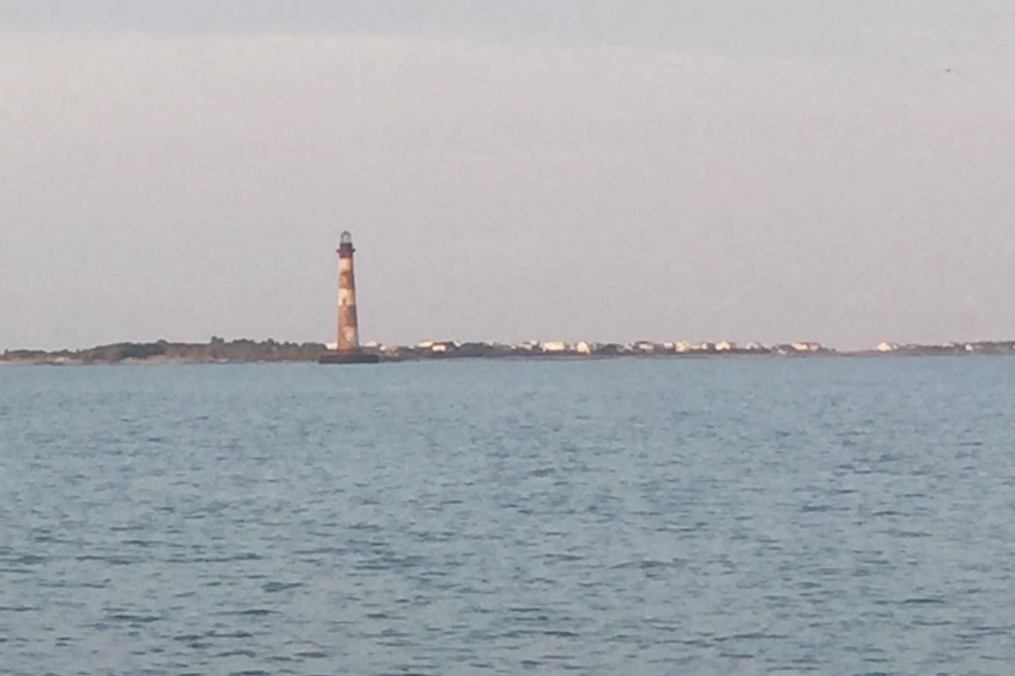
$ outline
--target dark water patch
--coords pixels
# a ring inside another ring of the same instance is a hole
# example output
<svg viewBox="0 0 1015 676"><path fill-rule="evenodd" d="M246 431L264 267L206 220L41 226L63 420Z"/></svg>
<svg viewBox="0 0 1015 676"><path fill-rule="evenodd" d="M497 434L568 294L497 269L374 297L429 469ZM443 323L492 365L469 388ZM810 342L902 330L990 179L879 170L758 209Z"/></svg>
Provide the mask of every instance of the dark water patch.
<svg viewBox="0 0 1015 676"><path fill-rule="evenodd" d="M572 639L579 638L580 634L571 631L563 630L555 630L551 629L549 630L545 630L540 633L545 636L555 638L561 638Z"/></svg>
<svg viewBox="0 0 1015 676"><path fill-rule="evenodd" d="M167 561L171 563L186 564L232 563L261 561L264 557L254 553L244 553L242 554L215 557L213 556L195 556L191 557L181 556L168 557Z"/></svg>
<svg viewBox="0 0 1015 676"><path fill-rule="evenodd" d="M138 563L140 559L115 555L79 555L74 558L79 562L96 562L113 566L128 566Z"/></svg>
<svg viewBox="0 0 1015 676"><path fill-rule="evenodd" d="M148 624L162 621L163 617L159 615L143 615L127 613L114 613L106 616L107 621L134 624Z"/></svg>
<svg viewBox="0 0 1015 676"><path fill-rule="evenodd" d="M932 533L924 531L916 531L897 529L888 529L883 531L888 535L895 538L910 539L916 539L933 537Z"/></svg>
<svg viewBox="0 0 1015 676"><path fill-rule="evenodd" d="M226 616L249 617L265 617L270 615L277 614L278 611L265 608L254 608L252 609L234 611L221 611L216 614L219 615Z"/></svg>
<svg viewBox="0 0 1015 676"><path fill-rule="evenodd" d="M902 601L901 605L907 606L940 605L944 605L947 603L944 599L937 597L922 597L918 598L909 598Z"/></svg>
<svg viewBox="0 0 1015 676"><path fill-rule="evenodd" d="M383 562L369 561L371 562L364 562L356 564L353 569L357 571L373 572L378 571L386 571L391 568L390 564Z"/></svg>
<svg viewBox="0 0 1015 676"><path fill-rule="evenodd" d="M196 634L183 634L172 637L174 641L186 643L190 643L201 640L204 636Z"/></svg>
<svg viewBox="0 0 1015 676"><path fill-rule="evenodd" d="M336 555L343 555L349 553L349 549L342 547L324 547L309 549L304 549L294 550L293 554L300 556L313 556Z"/></svg>
<svg viewBox="0 0 1015 676"><path fill-rule="evenodd" d="M13 567L26 566L37 566L46 563L48 559L46 557L30 554L21 554L21 555L8 556L4 562L9 564Z"/></svg>
<svg viewBox="0 0 1015 676"><path fill-rule="evenodd" d="M277 593L298 588L303 586L303 583L299 582L286 583L274 581L265 584L262 586L262 590L267 593Z"/></svg>
<svg viewBox="0 0 1015 676"><path fill-rule="evenodd" d="M68 544L72 542L72 540L65 539L49 533L42 533L38 534L34 534L31 538L32 541L39 544Z"/></svg>
<svg viewBox="0 0 1015 676"><path fill-rule="evenodd" d="M237 631L227 632L209 631L201 638L216 639L248 639L253 638L253 634L246 631L238 630Z"/></svg>
<svg viewBox="0 0 1015 676"><path fill-rule="evenodd" d="M636 569L646 571L661 569L678 568L685 568L688 562L682 559L667 560L659 560L647 559L649 560L630 561L617 564L612 567L615 570Z"/></svg>
<svg viewBox="0 0 1015 676"><path fill-rule="evenodd" d="M996 626L979 625L972 627L968 633L960 633L959 636L965 636L972 640L978 640L984 637L1008 637L1015 636L1015 626L1010 625Z"/></svg>

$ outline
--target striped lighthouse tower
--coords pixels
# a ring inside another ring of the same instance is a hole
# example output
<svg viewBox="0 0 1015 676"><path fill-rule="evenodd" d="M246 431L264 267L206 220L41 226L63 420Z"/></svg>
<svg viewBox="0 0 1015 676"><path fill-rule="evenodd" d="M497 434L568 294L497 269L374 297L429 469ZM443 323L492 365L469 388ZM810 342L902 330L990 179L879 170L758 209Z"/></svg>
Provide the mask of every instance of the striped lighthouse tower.
<svg viewBox="0 0 1015 676"><path fill-rule="evenodd" d="M338 320L337 351L353 351L359 348L358 322L355 287L354 264L354 256L355 250L352 243L351 233L346 231L341 234L340 246L338 250L339 258Z"/></svg>
<svg viewBox="0 0 1015 676"><path fill-rule="evenodd" d="M359 343L358 321L354 267L354 250L351 234L347 231L342 233L338 251L339 257L338 320L337 349L322 356L318 361L323 364L348 364L375 363L380 360L377 354L361 351Z"/></svg>

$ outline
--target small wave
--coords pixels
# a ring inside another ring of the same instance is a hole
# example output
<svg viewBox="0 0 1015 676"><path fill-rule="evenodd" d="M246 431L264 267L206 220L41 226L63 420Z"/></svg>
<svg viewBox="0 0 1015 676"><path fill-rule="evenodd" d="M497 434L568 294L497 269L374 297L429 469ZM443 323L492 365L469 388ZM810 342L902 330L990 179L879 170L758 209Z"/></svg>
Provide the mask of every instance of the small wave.
<svg viewBox="0 0 1015 676"><path fill-rule="evenodd" d="M932 534L924 531L910 531L894 529L891 529L884 532L893 537L914 539L912 538L925 538L932 537Z"/></svg>
<svg viewBox="0 0 1015 676"><path fill-rule="evenodd" d="M16 565L32 566L45 563L48 559L35 555L29 554L25 554L17 557L12 558L7 562Z"/></svg>
<svg viewBox="0 0 1015 676"><path fill-rule="evenodd" d="M254 553L244 553L232 556L214 557L200 557L190 558L177 556L165 560L170 563L230 563L244 561L255 561L262 560L263 557Z"/></svg>
<svg viewBox="0 0 1015 676"><path fill-rule="evenodd" d="M184 634L172 637L174 641L188 643L198 641L203 637L199 635L195 634Z"/></svg>
<svg viewBox="0 0 1015 676"><path fill-rule="evenodd" d="M217 613L217 615L226 616L255 617L262 617L277 613L276 611L262 608L253 608L255 609L250 609L235 611L224 611Z"/></svg>
<svg viewBox="0 0 1015 676"><path fill-rule="evenodd" d="M80 562L100 562L107 563L111 565L117 565L122 566L131 565L138 562L137 559L113 555L112 556L90 555L81 555L76 557L76 560Z"/></svg>
<svg viewBox="0 0 1015 676"><path fill-rule="evenodd" d="M661 560L649 559L645 560L629 561L612 566L614 570L637 569L644 570L663 569L668 568L682 567L686 565L686 561L680 560L673 560L669 561Z"/></svg>
<svg viewBox="0 0 1015 676"><path fill-rule="evenodd" d="M141 615L126 613L115 613L107 616L107 619L112 621L135 624L147 624L157 622L163 619L161 616L153 615Z"/></svg>
<svg viewBox="0 0 1015 676"><path fill-rule="evenodd" d="M542 635L557 638L578 638L580 635L574 632L563 630L547 630L542 632Z"/></svg>
<svg viewBox="0 0 1015 676"><path fill-rule="evenodd" d="M147 540L133 539L121 541L122 546L127 546L145 548L149 548L158 544L160 544L152 541Z"/></svg>
<svg viewBox="0 0 1015 676"><path fill-rule="evenodd" d="M229 632L221 632L211 631L206 633L202 638L217 639L246 639L255 637L252 633L240 630L241 631Z"/></svg>

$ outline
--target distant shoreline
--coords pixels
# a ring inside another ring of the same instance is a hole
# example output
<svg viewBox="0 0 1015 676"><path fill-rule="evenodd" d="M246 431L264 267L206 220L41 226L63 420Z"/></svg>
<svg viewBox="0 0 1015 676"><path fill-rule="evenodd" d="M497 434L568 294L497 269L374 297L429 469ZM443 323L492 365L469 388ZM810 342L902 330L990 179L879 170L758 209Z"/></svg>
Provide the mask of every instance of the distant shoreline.
<svg viewBox="0 0 1015 676"><path fill-rule="evenodd" d="M836 357L893 357L897 356L952 357L992 355L1015 355L1015 341L989 341L927 345L883 343L873 349L841 351L825 347L817 343L791 343L768 346L757 343L740 346L730 342L710 343L658 343L643 341L627 344L578 342L574 343L532 341L516 345L496 343L423 342L415 346L367 345L362 350L379 356L381 362L438 361L465 359L583 360L645 357L658 358L778 357L792 358ZM326 344L243 340L227 341L214 337L209 343L172 343L164 340L151 343L119 343L78 350L8 350L0 355L0 365L41 365L64 366L125 364L203 364L315 362L330 351Z"/></svg>

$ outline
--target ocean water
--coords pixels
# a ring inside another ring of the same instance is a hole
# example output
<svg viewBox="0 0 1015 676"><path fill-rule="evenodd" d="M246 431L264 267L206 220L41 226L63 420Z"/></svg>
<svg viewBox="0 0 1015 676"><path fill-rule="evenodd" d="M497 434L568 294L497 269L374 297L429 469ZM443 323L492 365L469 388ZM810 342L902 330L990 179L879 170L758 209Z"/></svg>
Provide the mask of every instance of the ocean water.
<svg viewBox="0 0 1015 676"><path fill-rule="evenodd" d="M259 365L0 368L0 675L282 674L1012 674L1015 663L1015 358L749 359L409 363L374 366Z"/></svg>

